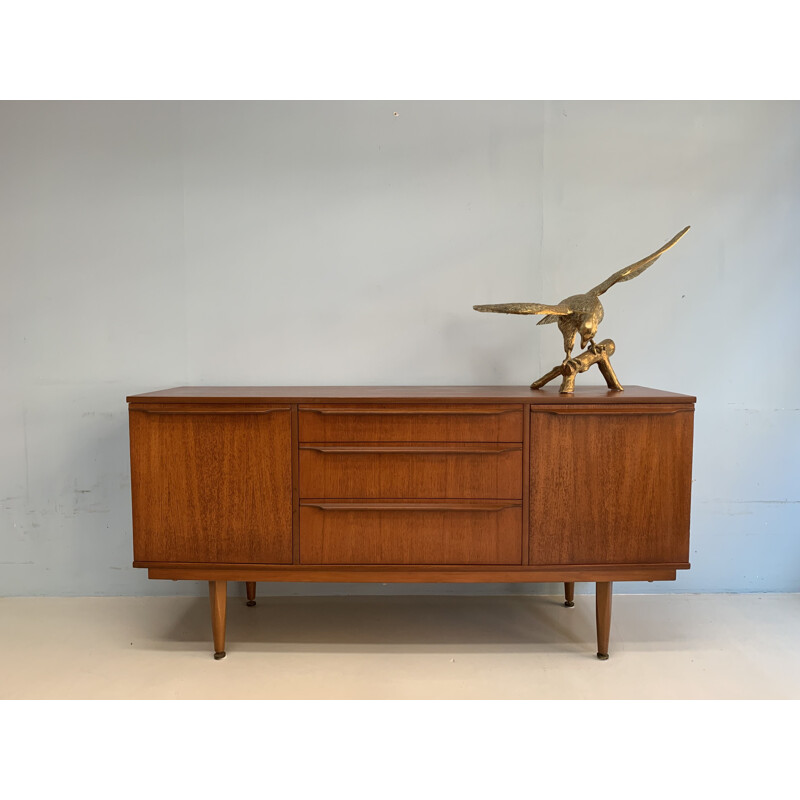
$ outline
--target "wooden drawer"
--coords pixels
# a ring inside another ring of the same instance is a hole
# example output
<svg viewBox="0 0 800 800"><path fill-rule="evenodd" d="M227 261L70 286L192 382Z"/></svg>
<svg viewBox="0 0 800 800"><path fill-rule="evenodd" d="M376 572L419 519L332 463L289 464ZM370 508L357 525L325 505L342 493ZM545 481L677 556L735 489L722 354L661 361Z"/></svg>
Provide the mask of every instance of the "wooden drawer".
<svg viewBox="0 0 800 800"><path fill-rule="evenodd" d="M302 444L300 448L300 498L379 498L522 499L522 444L410 444L354 445Z"/></svg>
<svg viewBox="0 0 800 800"><path fill-rule="evenodd" d="M417 405L382 404L320 404L299 406L299 438L300 442L339 443L350 442L522 442L522 405L461 404L455 405L421 404Z"/></svg>
<svg viewBox="0 0 800 800"><path fill-rule="evenodd" d="M324 502L316 503L300 502L300 564L520 564L522 551L522 512L521 505L487 501L450 503Z"/></svg>

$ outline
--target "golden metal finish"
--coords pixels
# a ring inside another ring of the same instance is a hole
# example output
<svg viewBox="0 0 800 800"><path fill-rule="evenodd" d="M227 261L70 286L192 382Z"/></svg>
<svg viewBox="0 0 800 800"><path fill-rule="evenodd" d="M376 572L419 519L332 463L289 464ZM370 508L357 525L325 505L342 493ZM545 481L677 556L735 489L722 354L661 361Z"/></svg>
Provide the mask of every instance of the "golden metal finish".
<svg viewBox="0 0 800 800"><path fill-rule="evenodd" d="M610 390L623 391L623 387L619 382L608 358L615 353L615 343L611 339L606 339L597 344L591 345L586 351L575 358L571 358L559 365L530 385L532 389L539 389L557 377L562 375L561 394L573 394L576 374L587 371L596 362Z"/></svg>
<svg viewBox="0 0 800 800"><path fill-rule="evenodd" d="M509 303L472 306L477 311L500 313L546 315L537 324L541 325L556 322L562 334L566 356L563 362L531 385L532 389L538 389L559 375L563 376L560 393L573 393L575 374L586 371L592 364L597 363L610 389L622 391L622 387L612 369L608 357L614 353L614 342L608 339L596 346L594 340L598 327L604 316L604 310L598 298L615 284L630 280L641 274L665 252L678 242L689 229L688 225L663 246L647 257L618 271L586 293L571 296L554 305L535 303ZM589 347L574 360L571 355L578 333L581 339L581 348Z"/></svg>

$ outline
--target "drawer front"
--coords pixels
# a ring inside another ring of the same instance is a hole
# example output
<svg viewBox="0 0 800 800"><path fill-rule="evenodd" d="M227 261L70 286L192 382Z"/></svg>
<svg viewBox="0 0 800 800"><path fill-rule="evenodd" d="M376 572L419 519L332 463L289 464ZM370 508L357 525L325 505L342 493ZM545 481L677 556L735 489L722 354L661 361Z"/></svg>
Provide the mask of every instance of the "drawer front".
<svg viewBox="0 0 800 800"><path fill-rule="evenodd" d="M300 564L382 564L389 565L434 564L520 564L522 551L522 511L519 505L487 502L463 503L335 503L322 502L300 504Z"/></svg>
<svg viewBox="0 0 800 800"><path fill-rule="evenodd" d="M300 405L299 410L299 438L301 442L333 443L356 442L521 442L523 422L521 405L464 404L452 406L428 404L420 405L373 404L345 405L322 404L318 405Z"/></svg>
<svg viewBox="0 0 800 800"><path fill-rule="evenodd" d="M413 498L522 499L522 445L473 444L417 445L346 445L302 444L300 448L300 498L338 498L383 499Z"/></svg>

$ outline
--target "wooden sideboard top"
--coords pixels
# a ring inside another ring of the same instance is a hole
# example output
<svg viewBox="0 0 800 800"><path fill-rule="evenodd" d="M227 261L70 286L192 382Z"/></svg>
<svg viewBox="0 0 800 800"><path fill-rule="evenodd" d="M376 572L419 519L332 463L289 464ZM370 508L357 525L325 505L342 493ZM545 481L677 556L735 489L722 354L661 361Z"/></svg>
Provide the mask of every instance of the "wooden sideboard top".
<svg viewBox="0 0 800 800"><path fill-rule="evenodd" d="M529 403L534 405L612 403L695 403L696 397L638 386L626 386L623 392L610 391L604 386L577 386L573 395L559 395L557 387L547 387L535 391L526 386L285 386L279 387L185 386L128 396L127 403L241 403L276 402L293 403L316 402L415 402L438 403L511 402Z"/></svg>

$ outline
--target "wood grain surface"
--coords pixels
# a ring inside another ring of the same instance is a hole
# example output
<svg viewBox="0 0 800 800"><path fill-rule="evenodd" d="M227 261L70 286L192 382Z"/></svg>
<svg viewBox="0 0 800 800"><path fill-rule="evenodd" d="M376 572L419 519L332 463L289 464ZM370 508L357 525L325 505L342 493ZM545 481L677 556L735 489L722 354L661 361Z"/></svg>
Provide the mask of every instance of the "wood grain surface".
<svg viewBox="0 0 800 800"><path fill-rule="evenodd" d="M209 594L211 610L212 634L216 659L224 657L225 653L226 625L227 595L227 580L216 579L209 581Z"/></svg>
<svg viewBox="0 0 800 800"><path fill-rule="evenodd" d="M131 469L134 554L136 560L161 561L284 563L292 561L292 503L290 410L278 410L273 413L214 413L164 414L130 410Z"/></svg>
<svg viewBox="0 0 800 800"><path fill-rule="evenodd" d="M522 499L522 444L449 444L409 443L405 444L338 445L300 445L300 498L427 498Z"/></svg>
<svg viewBox="0 0 800 800"><path fill-rule="evenodd" d="M642 402L654 403L667 402L696 402L693 396L633 385L625 386L623 392L610 391L605 385L581 385L576 387L573 395L560 395L557 387L550 386L534 391L528 386L496 386L285 386L281 387L193 386L178 387L128 396L126 402L135 403L154 401L171 403L202 402L248 403L257 402L275 403L360 402L410 403L503 402L541 404L578 404L595 402L619 404Z"/></svg>
<svg viewBox="0 0 800 800"><path fill-rule="evenodd" d="M299 406L299 439L301 443L394 442L504 442L522 443L522 405L463 404L458 406L446 405L348 404L328 405L320 404L313 406L303 405Z"/></svg>
<svg viewBox="0 0 800 800"><path fill-rule="evenodd" d="M600 581L596 583L596 623L597 645L597 654L599 658L608 658L609 650L609 642L612 607L612 599L613 583L609 581Z"/></svg>
<svg viewBox="0 0 800 800"><path fill-rule="evenodd" d="M387 565L319 566L290 565L282 566L270 565L256 566L225 564L152 564L137 562L135 566L147 568L151 579L182 580L203 580L220 579L238 581L398 583L435 582L458 583L504 582L632 581L675 580L677 570L688 569L690 564L622 565L584 565L544 567L443 565L417 565L409 566Z"/></svg>
<svg viewBox="0 0 800 800"><path fill-rule="evenodd" d="M301 500L300 513L300 551L302 564L519 564L521 560L521 503L513 505L487 502L409 503L364 502L311 504Z"/></svg>
<svg viewBox="0 0 800 800"><path fill-rule="evenodd" d="M129 397L135 567L146 567L150 578L209 581L216 658L224 657L226 580L245 580L248 600L254 602L256 581L395 582L564 582L566 603L573 602L575 581L595 581L598 654L607 658L613 580L675 580L676 570L688 568L693 414L694 397L633 386L618 394L603 387L579 386L573 395L560 395L554 386L535 392L526 387L185 387Z"/></svg>
<svg viewBox="0 0 800 800"><path fill-rule="evenodd" d="M535 410L531 411L530 514L530 564L546 565L580 563L620 563L688 562L693 410L690 405L677 412L659 413L657 409L637 408L630 414L606 413L556 414Z"/></svg>

